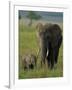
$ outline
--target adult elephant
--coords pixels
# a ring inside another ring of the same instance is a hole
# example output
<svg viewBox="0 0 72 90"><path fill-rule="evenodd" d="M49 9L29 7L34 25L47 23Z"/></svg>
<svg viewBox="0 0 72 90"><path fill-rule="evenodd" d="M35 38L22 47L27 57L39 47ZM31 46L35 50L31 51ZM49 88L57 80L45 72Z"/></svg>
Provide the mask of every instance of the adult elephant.
<svg viewBox="0 0 72 90"><path fill-rule="evenodd" d="M40 46L41 56L41 63L44 64L45 64L45 59L46 59L48 63L48 67L52 69L53 69L55 63L59 62L58 61L59 49L61 45L62 41L62 32L60 26L56 24L48 24L42 25L40 22L37 26L38 31L37 34L38 38L40 42Z"/></svg>

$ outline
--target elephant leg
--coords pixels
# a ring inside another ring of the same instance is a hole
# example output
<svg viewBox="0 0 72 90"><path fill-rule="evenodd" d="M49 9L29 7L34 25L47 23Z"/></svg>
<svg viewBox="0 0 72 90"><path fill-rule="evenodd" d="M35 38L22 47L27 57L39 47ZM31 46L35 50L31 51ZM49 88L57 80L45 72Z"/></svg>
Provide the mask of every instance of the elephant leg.
<svg viewBox="0 0 72 90"><path fill-rule="evenodd" d="M48 68L50 68L51 60L51 51L49 49L49 52L47 56L47 60Z"/></svg>
<svg viewBox="0 0 72 90"><path fill-rule="evenodd" d="M55 57L55 63L56 65L58 61L59 49L61 45L62 41L62 36L61 36L58 42L58 45L55 49L55 53L54 51Z"/></svg>
<svg viewBox="0 0 72 90"><path fill-rule="evenodd" d="M54 54L55 56L55 63L56 65L58 61L59 49L60 48L55 48Z"/></svg>
<svg viewBox="0 0 72 90"><path fill-rule="evenodd" d="M54 49L52 47L51 52L51 56L50 54L51 62L51 69L53 69L54 65L55 58L54 53Z"/></svg>
<svg viewBox="0 0 72 90"><path fill-rule="evenodd" d="M47 52L47 48L46 47L42 47L41 52L41 66L44 65L45 65L45 60Z"/></svg>

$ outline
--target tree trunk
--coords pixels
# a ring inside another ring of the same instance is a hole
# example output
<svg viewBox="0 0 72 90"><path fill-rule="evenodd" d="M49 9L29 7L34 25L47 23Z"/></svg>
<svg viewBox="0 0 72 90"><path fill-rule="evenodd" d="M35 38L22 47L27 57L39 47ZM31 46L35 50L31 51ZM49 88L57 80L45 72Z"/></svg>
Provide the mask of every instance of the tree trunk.
<svg viewBox="0 0 72 90"><path fill-rule="evenodd" d="M32 24L32 19L30 19L28 26L31 26Z"/></svg>

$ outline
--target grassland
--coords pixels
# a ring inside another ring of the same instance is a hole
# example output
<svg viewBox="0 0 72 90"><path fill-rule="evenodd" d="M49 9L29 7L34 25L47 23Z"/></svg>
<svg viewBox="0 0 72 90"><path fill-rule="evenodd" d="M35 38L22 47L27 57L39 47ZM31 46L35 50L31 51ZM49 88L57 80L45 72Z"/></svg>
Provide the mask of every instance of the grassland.
<svg viewBox="0 0 72 90"><path fill-rule="evenodd" d="M39 48L36 35L36 30L34 25L32 26L25 25L25 24L21 22L23 21L19 21L19 79L34 78L43 78L47 77L45 78L49 77L47 78L52 77L62 77L63 75L63 46L62 44L59 52L58 61L58 62L56 66L55 66L53 70L51 70L47 68L41 68L40 65L40 58L38 58L37 63L37 67L32 70L24 71L24 69L22 67L22 56L27 53L32 53L36 55L37 55L38 48Z"/></svg>

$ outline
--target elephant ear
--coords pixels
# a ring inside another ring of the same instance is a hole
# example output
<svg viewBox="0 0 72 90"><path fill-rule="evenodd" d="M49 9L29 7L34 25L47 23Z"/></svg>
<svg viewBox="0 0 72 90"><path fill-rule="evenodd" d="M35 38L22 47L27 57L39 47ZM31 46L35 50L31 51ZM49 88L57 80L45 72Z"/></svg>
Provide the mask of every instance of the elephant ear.
<svg viewBox="0 0 72 90"><path fill-rule="evenodd" d="M51 45L53 49L55 47L58 46L59 43L62 36L62 32L60 27L58 26L60 25L54 24L51 29L51 35L52 33L51 41Z"/></svg>
<svg viewBox="0 0 72 90"><path fill-rule="evenodd" d="M56 38L53 38L51 41L51 47L54 48L57 46L58 46L58 41L60 41Z"/></svg>
<svg viewBox="0 0 72 90"><path fill-rule="evenodd" d="M37 37L41 38L42 36L43 38L44 32L44 27L42 23L38 23L36 26L37 32Z"/></svg>
<svg viewBox="0 0 72 90"><path fill-rule="evenodd" d="M52 48L55 48L56 46L60 46L60 45L62 41L62 35L60 34L57 35L51 38L51 44Z"/></svg>

